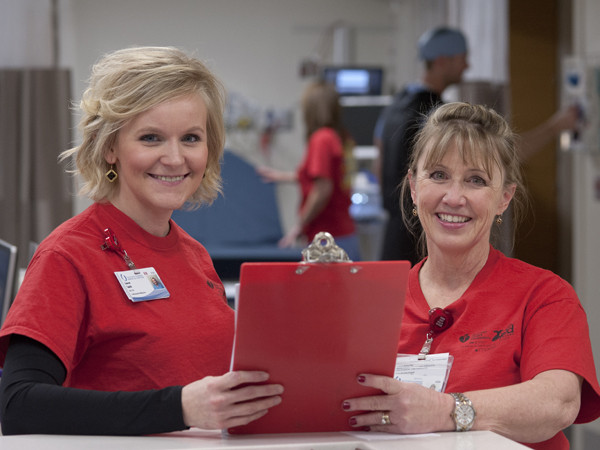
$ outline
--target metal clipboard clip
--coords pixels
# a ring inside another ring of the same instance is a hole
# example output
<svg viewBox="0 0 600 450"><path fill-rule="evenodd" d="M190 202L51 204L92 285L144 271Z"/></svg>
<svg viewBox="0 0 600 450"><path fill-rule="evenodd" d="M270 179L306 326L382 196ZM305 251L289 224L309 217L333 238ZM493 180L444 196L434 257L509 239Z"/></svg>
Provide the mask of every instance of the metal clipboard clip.
<svg viewBox="0 0 600 450"><path fill-rule="evenodd" d="M321 263L344 262L352 262L345 251L335 243L333 236L327 232L318 232L315 236L312 243L306 248L302 250L302 263Z"/></svg>

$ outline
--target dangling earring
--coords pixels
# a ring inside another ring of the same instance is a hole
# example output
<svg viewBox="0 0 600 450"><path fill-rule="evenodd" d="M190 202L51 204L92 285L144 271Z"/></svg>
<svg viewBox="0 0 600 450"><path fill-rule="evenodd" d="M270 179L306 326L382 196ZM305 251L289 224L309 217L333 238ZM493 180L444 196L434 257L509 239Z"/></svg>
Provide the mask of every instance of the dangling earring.
<svg viewBox="0 0 600 450"><path fill-rule="evenodd" d="M500 214L496 219L496 223L499 225L501 225L503 221L502 216L502 214Z"/></svg>
<svg viewBox="0 0 600 450"><path fill-rule="evenodd" d="M109 180L108 181L112 183L113 182L118 178L118 175L116 171L114 171L113 166L113 164L112 163L110 169L107 173L106 171L105 177Z"/></svg>
<svg viewBox="0 0 600 450"><path fill-rule="evenodd" d="M417 205L413 205L412 213L414 217L417 217L418 216L418 212L416 206Z"/></svg>

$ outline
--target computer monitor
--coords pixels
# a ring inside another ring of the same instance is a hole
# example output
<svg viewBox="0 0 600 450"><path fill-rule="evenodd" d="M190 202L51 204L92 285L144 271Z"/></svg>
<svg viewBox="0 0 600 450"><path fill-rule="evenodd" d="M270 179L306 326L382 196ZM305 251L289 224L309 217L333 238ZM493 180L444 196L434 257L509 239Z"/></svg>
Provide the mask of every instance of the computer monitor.
<svg viewBox="0 0 600 450"><path fill-rule="evenodd" d="M17 262L17 247L10 244L0 239L0 309L1 313L0 320L0 325L4 322L13 298L13 287L15 279L15 274Z"/></svg>
<svg viewBox="0 0 600 450"><path fill-rule="evenodd" d="M378 67L342 66L323 67L322 78L326 81L333 84L338 92L342 96L350 96L363 95L376 96L382 94L383 78L383 69Z"/></svg>

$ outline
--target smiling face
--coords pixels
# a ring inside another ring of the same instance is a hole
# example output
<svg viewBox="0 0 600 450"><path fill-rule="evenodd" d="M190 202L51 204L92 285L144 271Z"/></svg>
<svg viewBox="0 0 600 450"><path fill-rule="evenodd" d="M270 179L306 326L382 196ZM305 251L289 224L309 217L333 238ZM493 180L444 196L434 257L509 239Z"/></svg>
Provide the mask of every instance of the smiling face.
<svg viewBox="0 0 600 450"><path fill-rule="evenodd" d="M503 186L503 175L497 166L493 166L492 171L488 174L481 163L464 160L455 144L451 144L441 160L430 167L423 167L428 155L426 151L418 161L416 174L409 174L412 200L417 207L419 218L426 235L428 251L430 255L437 251L447 254L464 254L473 251L487 251L490 239L491 227L496 216L502 214L508 206L515 190L515 185Z"/></svg>
<svg viewBox="0 0 600 450"><path fill-rule="evenodd" d="M168 231L168 221L173 210L180 208L199 187L205 171L208 156L207 137L207 108L199 95L188 95L159 104L140 114L125 124L119 131L114 145L108 152L105 158L109 164L115 164L118 175L118 190L111 199L112 204L130 217L143 228L153 234L166 235Z"/></svg>

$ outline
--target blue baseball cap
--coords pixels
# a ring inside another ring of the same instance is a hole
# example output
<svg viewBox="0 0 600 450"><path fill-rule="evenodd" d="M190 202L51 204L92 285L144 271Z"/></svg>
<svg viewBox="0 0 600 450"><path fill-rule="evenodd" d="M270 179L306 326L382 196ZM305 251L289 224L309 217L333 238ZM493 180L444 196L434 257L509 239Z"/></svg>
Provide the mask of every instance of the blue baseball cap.
<svg viewBox="0 0 600 450"><path fill-rule="evenodd" d="M420 59L427 61L431 61L440 56L451 56L467 53L467 46L466 39L462 32L458 30L445 27L439 27L426 32L420 38L418 42L419 55Z"/></svg>

